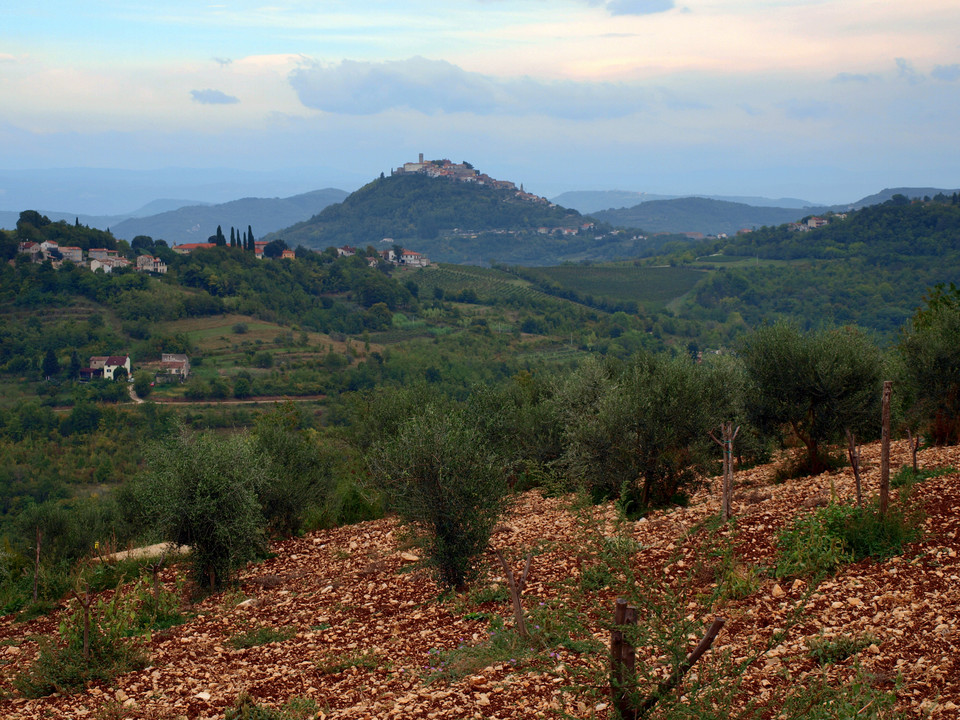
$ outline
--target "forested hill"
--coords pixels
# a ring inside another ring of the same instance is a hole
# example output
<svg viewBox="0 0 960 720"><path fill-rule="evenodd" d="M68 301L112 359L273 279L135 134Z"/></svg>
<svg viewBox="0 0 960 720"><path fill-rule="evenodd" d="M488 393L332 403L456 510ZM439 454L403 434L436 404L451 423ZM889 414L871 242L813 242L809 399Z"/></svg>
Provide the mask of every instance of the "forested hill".
<svg viewBox="0 0 960 720"><path fill-rule="evenodd" d="M697 232L709 235L733 234L744 228L750 229L763 226L794 222L823 210L814 208L799 209L795 208L762 207L698 197L689 197L680 199L647 201L630 208L594 212L592 217L615 226L641 228L649 232Z"/></svg>
<svg viewBox="0 0 960 720"><path fill-rule="evenodd" d="M744 322L751 327L778 317L799 318L806 324L860 325L892 340L931 287L960 278L960 196L956 195L936 201L912 203L904 196L842 216L829 216L830 224L808 232L797 232L788 226L770 227L724 240L694 244L684 254L689 262L715 269L677 310L693 322Z"/></svg>
<svg viewBox="0 0 960 720"><path fill-rule="evenodd" d="M266 241L281 237L291 248L300 245L317 249L343 245L363 246L389 238L402 242L412 240L431 240L455 230L474 232L501 230L535 230L539 227L558 228L577 224L582 221L579 212L518 196L515 190L500 189L472 182L463 182L414 174L405 174L377 179L354 192L342 202L328 207L308 220L267 236Z"/></svg>

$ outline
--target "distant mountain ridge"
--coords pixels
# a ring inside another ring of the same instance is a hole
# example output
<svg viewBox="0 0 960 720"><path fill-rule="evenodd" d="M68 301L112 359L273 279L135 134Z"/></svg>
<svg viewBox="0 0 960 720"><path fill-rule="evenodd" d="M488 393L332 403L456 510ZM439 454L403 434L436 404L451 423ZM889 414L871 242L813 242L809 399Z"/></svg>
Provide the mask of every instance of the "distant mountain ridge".
<svg viewBox="0 0 960 720"><path fill-rule="evenodd" d="M816 204L805 200L794 198L782 198L774 199L756 196L725 196L696 194L682 195L668 195L616 190L610 191L570 191L555 197L550 200L559 205L575 209L585 214L592 214L599 211L633 207L641 203L662 200L673 200L693 197L745 204L758 207L802 208L815 206Z"/></svg>
<svg viewBox="0 0 960 720"><path fill-rule="evenodd" d="M118 238L130 240L139 235L145 235L157 239L164 239L169 245L193 242L204 242L221 226L226 234L231 226L245 231L251 225L257 237L291 225L320 212L329 205L340 202L347 197L348 192L333 188L327 188L285 198L245 198L215 205L193 205L147 217L127 219L110 228Z"/></svg>
<svg viewBox="0 0 960 720"><path fill-rule="evenodd" d="M790 208L762 207L697 197L645 202L630 208L594 212L591 217L618 227L638 228L650 233L701 233L705 235L734 234L742 229L749 229L798 221L803 217L827 211L826 208Z"/></svg>

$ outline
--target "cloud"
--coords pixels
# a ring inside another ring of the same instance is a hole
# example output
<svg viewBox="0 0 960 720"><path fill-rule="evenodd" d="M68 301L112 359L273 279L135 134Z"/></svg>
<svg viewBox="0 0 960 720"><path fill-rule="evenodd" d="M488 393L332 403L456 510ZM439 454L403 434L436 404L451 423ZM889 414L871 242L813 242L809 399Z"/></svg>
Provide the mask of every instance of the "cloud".
<svg viewBox="0 0 960 720"><path fill-rule="evenodd" d="M226 58L216 57L212 59L223 68L231 64L234 61L230 58Z"/></svg>
<svg viewBox="0 0 960 720"><path fill-rule="evenodd" d="M834 76L830 81L834 83L860 83L865 84L870 83L879 79L877 75L871 74L860 74L841 72Z"/></svg>
<svg viewBox="0 0 960 720"><path fill-rule="evenodd" d="M654 14L669 11L675 7L675 2L672 0L609 0L606 4L607 10L613 15L643 15Z"/></svg>
<svg viewBox="0 0 960 720"><path fill-rule="evenodd" d="M349 115L372 115L395 109L410 109L429 115L444 113L470 113L478 115L543 115L568 119L588 119L625 116L645 109L647 93L637 87L613 83L566 81L541 81L526 77L503 79L468 71L445 61L414 57L405 60L376 63L345 60L337 65L323 65L315 62L305 63L291 73L290 82L304 106L330 113Z"/></svg>
<svg viewBox="0 0 960 720"><path fill-rule="evenodd" d="M935 66L931 73L933 77L941 81L952 82L960 80L960 64L953 64L951 65L939 65Z"/></svg>
<svg viewBox="0 0 960 720"><path fill-rule="evenodd" d="M906 80L911 84L918 84L924 80L923 76L917 73L911 62L904 58L896 58L895 61L901 78Z"/></svg>
<svg viewBox="0 0 960 720"><path fill-rule="evenodd" d="M191 90L190 92L194 101L203 104L235 104L241 102L238 98L226 94L218 90L208 89L202 90Z"/></svg>
<svg viewBox="0 0 960 720"><path fill-rule="evenodd" d="M794 99L779 104L779 106L789 118L802 121L823 119L829 115L832 107L827 103L814 100L802 100Z"/></svg>

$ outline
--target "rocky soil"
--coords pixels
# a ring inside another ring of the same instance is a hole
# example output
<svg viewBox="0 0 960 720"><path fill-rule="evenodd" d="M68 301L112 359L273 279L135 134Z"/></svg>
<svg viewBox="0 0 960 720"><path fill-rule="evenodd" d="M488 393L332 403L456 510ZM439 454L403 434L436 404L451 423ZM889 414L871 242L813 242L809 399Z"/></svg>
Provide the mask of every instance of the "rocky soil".
<svg viewBox="0 0 960 720"><path fill-rule="evenodd" d="M487 639L493 614L512 624L511 604L491 588L504 584L503 571L492 552L485 557L486 576L463 594L445 594L416 562L401 530L391 518L312 534L276 545L274 558L244 569L239 589L211 596L190 608L190 621L154 635L146 645L151 665L106 683L93 683L82 693L27 701L16 694L10 680L36 656L39 636L56 633L57 616L19 624L10 616L0 620L0 716L7 718L220 718L241 692L276 708L294 696L314 699L320 718L496 718L611 717L604 676L605 654L554 646L523 658L500 658L458 680L426 682L444 652ZM758 655L745 672L744 695L775 703L779 690L826 672L835 683L849 682L857 663L877 686L891 690L899 682L897 706L911 717L956 718L960 701L960 474L955 472L917 484L913 496L926 513L924 537L899 558L850 564L812 589L805 581L759 575L757 588L745 597L709 607L691 599L690 612L701 628L719 614L728 621L702 666L727 651L734 660ZM570 498L544 498L536 490L523 495L494 535L492 546L504 550L519 574L526 550L537 550L523 598L527 607L576 614L586 630L572 638L582 650L590 640L608 645L616 589L591 590L578 580L597 558L591 551L619 533L628 533L639 549L631 559L634 568L677 588L684 577L706 592L717 578L703 569L703 523L718 512L718 496L707 486L686 507L653 513L642 521L619 526L612 506L573 511ZM773 565L776 534L798 513L854 493L850 469L775 485L771 465L736 474L735 526L721 533L721 544L733 548L742 568ZM844 637L872 639L855 656L821 670L809 654L810 639ZM287 639L236 650L229 639L260 626L287 632ZM960 466L960 448L921 450L920 468ZM879 445L863 448L865 493L877 493ZM909 461L906 442L894 446L893 469ZM163 577L169 588L182 568L170 568Z"/></svg>

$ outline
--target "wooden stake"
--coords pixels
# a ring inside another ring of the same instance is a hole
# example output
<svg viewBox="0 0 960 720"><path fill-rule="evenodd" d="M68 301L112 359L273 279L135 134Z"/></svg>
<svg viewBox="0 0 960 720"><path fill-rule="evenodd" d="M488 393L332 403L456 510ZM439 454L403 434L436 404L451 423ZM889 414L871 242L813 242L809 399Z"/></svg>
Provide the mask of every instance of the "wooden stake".
<svg viewBox="0 0 960 720"><path fill-rule="evenodd" d="M857 503L858 507L862 507L862 485L859 464L860 457L859 450L856 446L855 434L846 428L846 435L848 443L848 455L855 478Z"/></svg>
<svg viewBox="0 0 960 720"><path fill-rule="evenodd" d="M631 720L636 717L632 696L636 683L636 662L635 649L624 634L624 629L637 624L637 610L623 599L618 599L615 604L614 625L611 635L611 683L612 700L615 710L621 720Z"/></svg>
<svg viewBox="0 0 960 720"><path fill-rule="evenodd" d="M36 541L35 564L35 570L33 588L33 603L37 603L38 599L38 589L40 569L41 541L41 531L39 525L36 526Z"/></svg>
<svg viewBox="0 0 960 720"><path fill-rule="evenodd" d="M888 513L889 501L890 475L890 403L892 391L892 381L884 381L882 399L882 421L881 444L881 468L879 510L880 516L884 516Z"/></svg>
<svg viewBox="0 0 960 720"><path fill-rule="evenodd" d="M529 552L526 557L525 567L519 582L516 581L514 574L500 551L501 550L494 550L503 568L508 581L508 585L511 597L517 630L520 635L525 638L529 636L526 626L524 613L521 600L521 594L525 585L532 561L533 553Z"/></svg>
<svg viewBox="0 0 960 720"><path fill-rule="evenodd" d="M725 619L717 617L713 622L702 639L693 652L689 654L683 663L678 666L670 676L658 686L657 690L647 697L638 710L634 717L638 718L642 717L648 712L669 692L678 685L682 678L692 667L710 648L725 623Z"/></svg>

